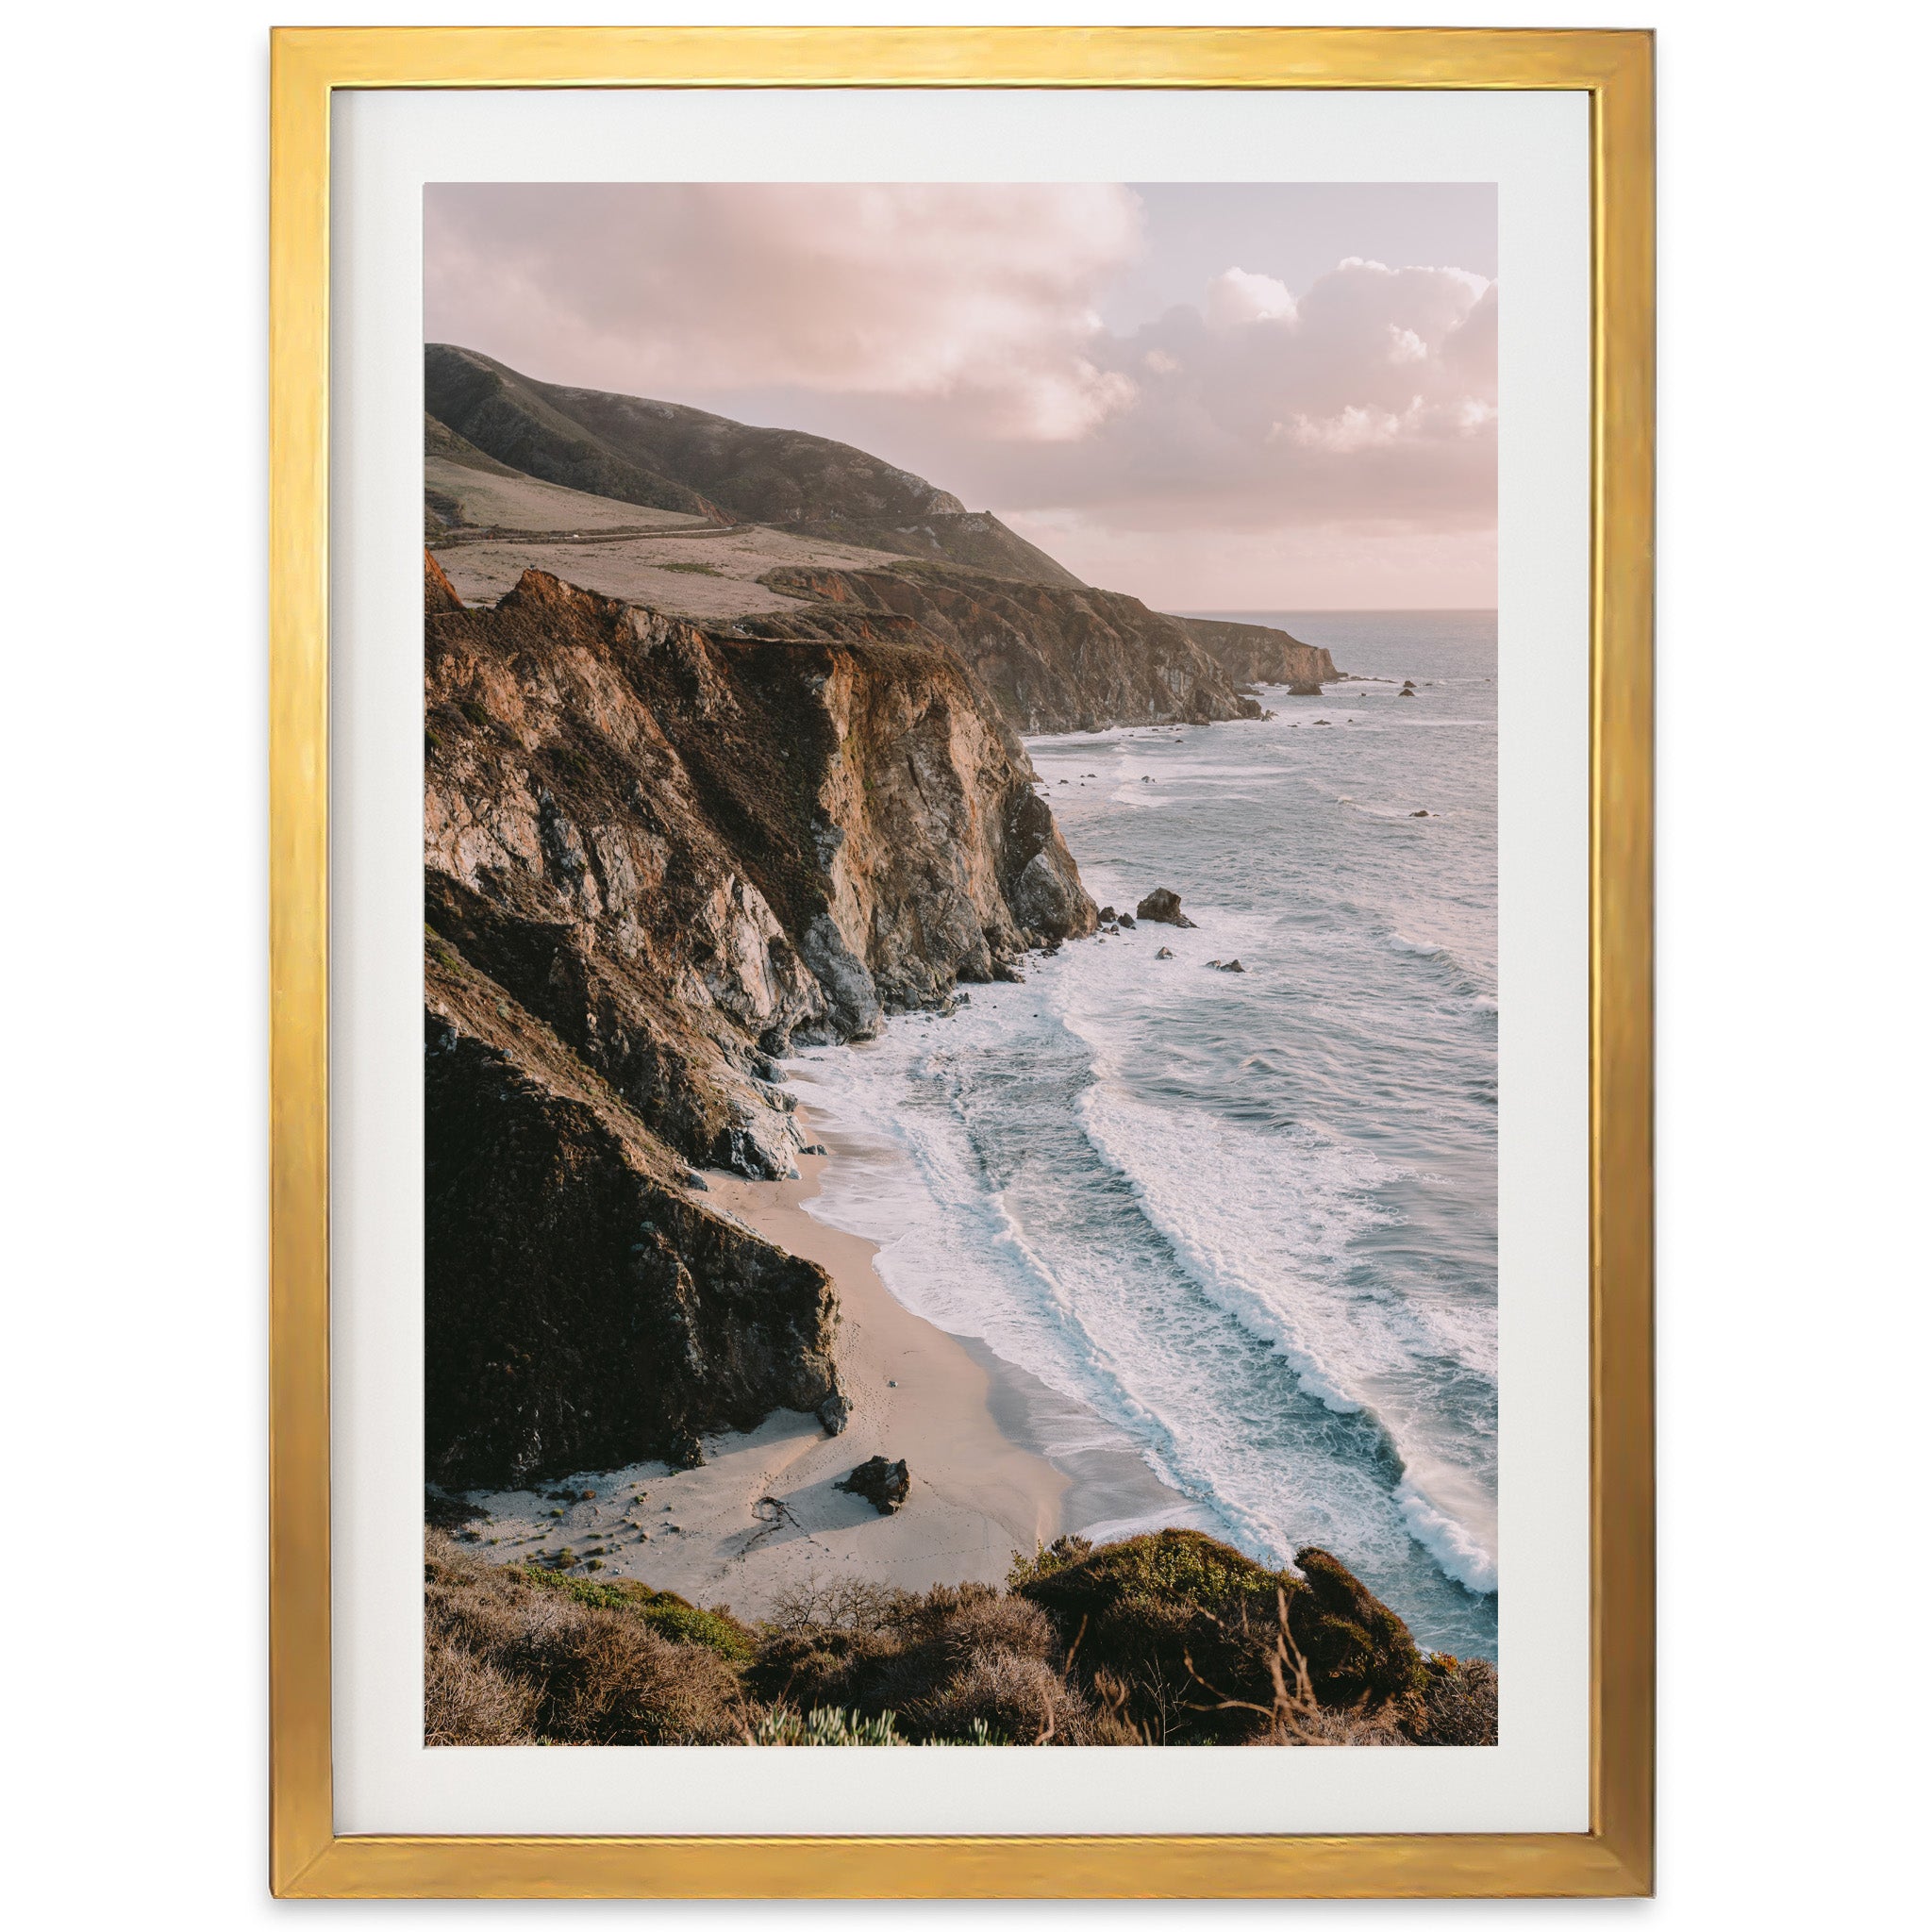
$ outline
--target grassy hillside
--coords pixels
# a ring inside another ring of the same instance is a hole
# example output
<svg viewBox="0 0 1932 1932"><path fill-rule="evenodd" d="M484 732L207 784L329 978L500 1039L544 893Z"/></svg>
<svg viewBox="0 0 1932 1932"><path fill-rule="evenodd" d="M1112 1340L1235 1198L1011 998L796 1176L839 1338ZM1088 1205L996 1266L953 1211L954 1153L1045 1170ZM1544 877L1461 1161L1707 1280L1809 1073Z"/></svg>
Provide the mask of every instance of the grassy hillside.
<svg viewBox="0 0 1932 1932"><path fill-rule="evenodd" d="M1029 580L1076 587L1078 579L986 512L968 512L958 499L924 479L847 444L797 431L756 426L668 402L540 382L475 352L446 343L425 347L425 400L428 410L452 435L491 457L548 482L629 503L790 529L821 541L904 555L935 557Z"/></svg>

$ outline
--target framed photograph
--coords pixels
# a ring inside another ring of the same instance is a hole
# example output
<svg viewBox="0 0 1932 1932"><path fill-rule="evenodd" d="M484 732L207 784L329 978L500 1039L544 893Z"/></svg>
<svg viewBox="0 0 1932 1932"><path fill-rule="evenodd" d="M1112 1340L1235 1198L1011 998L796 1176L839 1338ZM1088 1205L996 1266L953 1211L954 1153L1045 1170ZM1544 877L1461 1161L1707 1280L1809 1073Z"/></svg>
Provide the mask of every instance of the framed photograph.
<svg viewBox="0 0 1932 1932"><path fill-rule="evenodd" d="M1449 1896L1647 1892L1652 1845L1651 1024L1652 75L1648 34L1524 30L287 29L274 36L272 1875L281 1896Z"/></svg>

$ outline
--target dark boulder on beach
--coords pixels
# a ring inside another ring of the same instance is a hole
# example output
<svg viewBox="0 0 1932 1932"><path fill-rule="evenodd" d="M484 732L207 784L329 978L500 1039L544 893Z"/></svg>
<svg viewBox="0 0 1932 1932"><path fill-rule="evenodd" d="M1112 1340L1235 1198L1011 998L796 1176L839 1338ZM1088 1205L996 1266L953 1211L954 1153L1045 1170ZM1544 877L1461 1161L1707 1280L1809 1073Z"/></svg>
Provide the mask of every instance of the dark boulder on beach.
<svg viewBox="0 0 1932 1932"><path fill-rule="evenodd" d="M835 1436L843 1432L851 1414L851 1404L842 1391L835 1389L816 1408L816 1416L828 1436Z"/></svg>
<svg viewBox="0 0 1932 1932"><path fill-rule="evenodd" d="M1140 920L1168 924L1190 929L1196 924L1183 914L1179 896L1167 888L1157 888L1141 900L1136 908L1136 917Z"/></svg>
<svg viewBox="0 0 1932 1932"><path fill-rule="evenodd" d="M855 1469L834 1487L864 1498L882 1515L892 1513L904 1505L909 1491L909 1471L906 1459L891 1461L882 1456L874 1456Z"/></svg>

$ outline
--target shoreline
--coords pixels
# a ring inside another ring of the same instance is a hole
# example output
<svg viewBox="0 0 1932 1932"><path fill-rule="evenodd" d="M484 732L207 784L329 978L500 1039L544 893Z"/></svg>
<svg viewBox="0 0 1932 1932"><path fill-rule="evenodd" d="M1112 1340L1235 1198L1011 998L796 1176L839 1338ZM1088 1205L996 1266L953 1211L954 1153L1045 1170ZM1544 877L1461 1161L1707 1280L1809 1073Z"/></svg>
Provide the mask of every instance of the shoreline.
<svg viewBox="0 0 1932 1932"><path fill-rule="evenodd" d="M1120 1536L1159 1522L1206 1527L1207 1515L1156 1478L1124 1435L970 1338L953 1336L908 1309L893 1296L874 1266L879 1246L808 1212L829 1161L875 1158L869 1151L824 1133L829 1155L800 1155L798 1178L759 1182L705 1169L706 1201L788 1252L819 1263L832 1277L840 1309L834 1354L852 1415L840 1436L826 1436L815 1416L779 1409L753 1431L706 1436L706 1464L678 1472L657 1460L545 1481L539 1489L471 1494L489 1518L472 1524L493 1561L525 1560L567 1547L611 1577L627 1577L755 1619L791 1590L858 1581L911 1590L973 1581L1002 1584L1013 1558L1070 1529L1096 1526ZM911 1492L891 1516L834 1486L873 1455L908 1461Z"/></svg>

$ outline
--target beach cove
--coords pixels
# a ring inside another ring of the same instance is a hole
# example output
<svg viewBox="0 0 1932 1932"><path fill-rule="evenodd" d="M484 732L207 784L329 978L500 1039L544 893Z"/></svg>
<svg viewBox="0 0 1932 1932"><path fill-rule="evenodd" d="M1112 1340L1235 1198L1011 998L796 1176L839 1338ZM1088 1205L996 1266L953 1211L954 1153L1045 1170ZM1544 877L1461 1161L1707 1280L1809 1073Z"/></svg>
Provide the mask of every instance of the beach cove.
<svg viewBox="0 0 1932 1932"><path fill-rule="evenodd" d="M678 1470L658 1459L575 1474L523 1490L469 1493L475 1534L496 1560L530 1560L566 1549L613 1577L632 1577L701 1604L756 1619L790 1591L854 1580L913 1591L970 1581L1002 1583L1012 1561L1068 1530L1121 1515L1191 1524L1199 1514L1147 1470L1129 1441L974 1341L954 1336L902 1306L878 1275L878 1244L833 1225L810 1212L828 1169L862 1167L877 1156L833 1131L820 1128L828 1154L800 1154L797 1178L755 1182L714 1169L704 1174L708 1202L786 1251L826 1268L841 1308L833 1352L851 1411L845 1429L832 1437L816 1416L779 1408L755 1430L707 1435L703 1466ZM890 1515L836 1486L873 1455L908 1462L911 1489L904 1505ZM1045 1436L1058 1445L1052 1457L1038 1446Z"/></svg>

